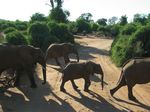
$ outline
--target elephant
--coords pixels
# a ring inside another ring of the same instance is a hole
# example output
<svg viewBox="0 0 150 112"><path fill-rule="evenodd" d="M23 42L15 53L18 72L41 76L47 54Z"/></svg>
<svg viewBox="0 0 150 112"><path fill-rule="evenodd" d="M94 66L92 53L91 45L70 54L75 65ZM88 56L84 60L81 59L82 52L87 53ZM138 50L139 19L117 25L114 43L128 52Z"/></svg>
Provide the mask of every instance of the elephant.
<svg viewBox="0 0 150 112"><path fill-rule="evenodd" d="M148 58L142 58L138 57L140 58L134 58L129 60L123 65L120 78L118 82L117 86L110 90L110 94L113 96L115 92L123 86L127 85L128 91L128 99L131 100L136 101L136 97L134 97L132 90L135 85L138 84L145 84L149 82L150 82L150 60L149 56Z"/></svg>
<svg viewBox="0 0 150 112"><path fill-rule="evenodd" d="M76 90L78 88L75 83L74 80L75 79L83 78L85 81L84 87L84 91L88 92L90 90L88 89L91 83L90 79L90 75L94 75L94 73L101 74L102 82L101 81L102 88L103 90L103 71L100 65L101 64L97 64L91 61L86 61L88 62L84 62L78 63L80 62L72 63L68 63L64 69L62 71L63 75L62 76L62 82L60 87L60 91L66 92L66 90L64 88L65 83L70 80L74 89Z"/></svg>
<svg viewBox="0 0 150 112"><path fill-rule="evenodd" d="M33 88L37 87L36 83L35 82L33 74L34 74L34 70L33 67L34 67L36 63L38 63L42 66L43 74L43 78L44 80L42 84L45 84L46 82L46 67L45 56L41 49L39 48L34 47L29 45L15 45L3 44L5 45L0 45L0 74L5 70L10 69L10 68L16 71L16 79L15 86L19 86L19 82L22 70L26 71L27 74L30 80L31 86Z"/></svg>
<svg viewBox="0 0 150 112"><path fill-rule="evenodd" d="M77 62L79 62L79 58L77 49L73 44L69 43L62 43L58 44L54 43L56 44L51 44L48 48L46 52L45 60L47 61L49 59L55 58L56 62L58 66L61 66L58 60L59 57L64 57L64 58L66 65L69 61L70 62L68 55L71 53L72 53L76 54L77 60Z"/></svg>

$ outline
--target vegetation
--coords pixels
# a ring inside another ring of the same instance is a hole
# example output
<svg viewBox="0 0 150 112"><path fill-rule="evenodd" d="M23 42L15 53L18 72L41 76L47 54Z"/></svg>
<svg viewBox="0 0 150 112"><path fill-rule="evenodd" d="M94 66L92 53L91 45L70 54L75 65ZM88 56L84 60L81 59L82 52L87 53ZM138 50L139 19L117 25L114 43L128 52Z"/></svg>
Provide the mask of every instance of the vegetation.
<svg viewBox="0 0 150 112"><path fill-rule="evenodd" d="M95 23L92 19L92 16L93 17L91 13L84 13L75 20L77 21L69 21L68 18L70 14L69 11L63 9L63 0L50 0L50 4L48 4L51 8L50 12L48 16L44 16L46 15L40 13L36 13L32 15L29 21L18 21L20 20L12 21L4 20L0 19L0 42L6 42L17 45L20 44L28 44L41 48L44 52L50 44L55 43L69 42L74 43L74 38L73 34L81 34L85 35L89 33L95 34L99 36L115 38L111 46L111 50L110 53L112 61L118 66L120 66L126 61L131 58L136 57L145 57L150 56L150 14L146 15L142 14L135 14L132 22L128 22L128 18L125 14L119 18L114 16L108 19L104 18L99 18Z"/></svg>

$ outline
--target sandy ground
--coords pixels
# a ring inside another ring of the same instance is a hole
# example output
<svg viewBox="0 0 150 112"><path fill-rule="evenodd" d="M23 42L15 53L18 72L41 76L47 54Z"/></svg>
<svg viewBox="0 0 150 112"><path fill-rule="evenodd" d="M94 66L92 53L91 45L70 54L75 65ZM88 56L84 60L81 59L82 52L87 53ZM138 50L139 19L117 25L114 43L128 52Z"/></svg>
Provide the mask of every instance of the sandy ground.
<svg viewBox="0 0 150 112"><path fill-rule="evenodd" d="M91 76L91 80L92 82L90 88L90 92L88 93L83 91L84 81L83 79L76 80L76 83L79 87L79 91L75 91L72 87L71 83L69 82L66 83L65 86L67 93L62 93L59 89L61 81L61 73L59 72L60 68L55 64L54 60L50 60L47 64L47 85L42 85L42 77L41 68L42 67L38 66L37 73L39 75L35 75L37 84L38 84L38 88L34 89L30 88L29 82L22 82L22 86L19 88L7 88L0 85L0 112L125 112L129 112L133 111L138 112L150 112L150 84L140 85L136 85L133 91L135 96L139 101L138 103L128 100L127 95L127 87L123 87L114 94L115 98L111 97L109 93L109 89L114 87L119 79L120 73L120 68L117 68L111 61L109 55L109 51L112 41L111 39L102 39L94 37L82 37L75 40L82 45L78 46L81 62L88 60L91 60L97 63L100 63L103 69L104 73L104 77L105 85L104 90L101 89L101 79L99 75ZM71 54L71 60L75 60L75 56ZM64 66L64 63L60 57L61 62Z"/></svg>

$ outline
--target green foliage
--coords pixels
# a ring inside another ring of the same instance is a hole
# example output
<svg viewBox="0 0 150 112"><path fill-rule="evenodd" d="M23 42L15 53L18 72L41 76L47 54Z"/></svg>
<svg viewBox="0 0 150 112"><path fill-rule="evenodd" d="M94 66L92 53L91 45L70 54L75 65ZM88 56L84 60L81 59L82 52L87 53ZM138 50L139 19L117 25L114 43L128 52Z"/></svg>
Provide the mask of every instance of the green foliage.
<svg viewBox="0 0 150 112"><path fill-rule="evenodd" d="M133 20L133 21L141 24L141 25L145 25L147 21L146 16L147 15L139 14L135 14Z"/></svg>
<svg viewBox="0 0 150 112"><path fill-rule="evenodd" d="M77 19L76 24L77 30L78 28L77 32L80 33L84 32L88 33L92 32L91 31L90 23L83 19Z"/></svg>
<svg viewBox="0 0 150 112"><path fill-rule="evenodd" d="M106 21L107 23L107 19L103 18L100 19L99 20L98 18L97 23L102 26L106 26L107 25Z"/></svg>
<svg viewBox="0 0 150 112"><path fill-rule="evenodd" d="M122 28L123 27L118 24L114 24L116 25L112 25L110 30L111 36L116 38L119 34Z"/></svg>
<svg viewBox="0 0 150 112"><path fill-rule="evenodd" d="M41 48L42 50L46 50L44 49L45 47L43 46L48 46L44 43L46 42L45 39L46 41L48 37L49 39L50 32L49 34L49 29L46 24L38 22L36 22L32 24L31 25L29 28L29 33L31 37L31 43L33 46Z"/></svg>
<svg viewBox="0 0 150 112"><path fill-rule="evenodd" d="M82 15L78 18L80 19L84 19L87 23L88 22L92 21L91 17L92 19L92 14L90 13L85 13L81 14Z"/></svg>
<svg viewBox="0 0 150 112"><path fill-rule="evenodd" d="M69 32L73 33L71 34L76 34L78 29L77 28L76 22L69 22L68 24L68 28Z"/></svg>
<svg viewBox="0 0 150 112"><path fill-rule="evenodd" d="M74 43L74 39L73 35L69 32L68 27L66 24L62 23L59 24L54 22L49 22L48 25L50 33L51 34L55 36L56 38L57 36L57 39L61 42L70 42Z"/></svg>
<svg viewBox="0 0 150 112"><path fill-rule="evenodd" d="M122 34L125 35L130 35L136 31L137 29L137 28L136 24L131 23L126 25L125 25L123 29L122 30Z"/></svg>
<svg viewBox="0 0 150 112"><path fill-rule="evenodd" d="M148 56L149 58L150 54L150 26L142 26L144 27L139 27L139 29L135 31L136 32L131 35L125 35L121 34L116 38L115 39L113 42L112 46L111 47L111 57L114 63L118 66L124 65L123 64L124 62L133 57L143 57Z"/></svg>
<svg viewBox="0 0 150 112"><path fill-rule="evenodd" d="M60 23L67 23L68 22L67 17L67 13L64 12L62 8L58 7L54 8L50 11L49 17L51 21L54 21Z"/></svg>
<svg viewBox="0 0 150 112"><path fill-rule="evenodd" d="M27 40L23 34L17 31L15 31L8 33L6 36L6 41L11 44L16 45L27 45L27 43L28 45Z"/></svg>
<svg viewBox="0 0 150 112"><path fill-rule="evenodd" d="M110 36L110 28L112 27L108 26L101 26L101 24L98 28L98 30L102 37L103 36Z"/></svg>
<svg viewBox="0 0 150 112"><path fill-rule="evenodd" d="M93 31L97 31L99 26L98 24L93 22L92 24L91 22L91 30Z"/></svg>
<svg viewBox="0 0 150 112"><path fill-rule="evenodd" d="M22 31L27 30L28 26L28 22L24 21L21 21L17 20L13 23L15 24L15 28L20 31Z"/></svg>
<svg viewBox="0 0 150 112"><path fill-rule="evenodd" d="M125 15L123 16L121 16L120 21L120 25L126 25L128 23L127 18L127 16Z"/></svg>
<svg viewBox="0 0 150 112"><path fill-rule="evenodd" d="M38 22L36 21L42 22L47 21L47 19L44 14L38 13L36 13L32 15L30 20L31 24L33 22Z"/></svg>
<svg viewBox="0 0 150 112"><path fill-rule="evenodd" d="M18 30L13 27L9 27L5 29L4 32L5 34L15 31L16 31Z"/></svg>

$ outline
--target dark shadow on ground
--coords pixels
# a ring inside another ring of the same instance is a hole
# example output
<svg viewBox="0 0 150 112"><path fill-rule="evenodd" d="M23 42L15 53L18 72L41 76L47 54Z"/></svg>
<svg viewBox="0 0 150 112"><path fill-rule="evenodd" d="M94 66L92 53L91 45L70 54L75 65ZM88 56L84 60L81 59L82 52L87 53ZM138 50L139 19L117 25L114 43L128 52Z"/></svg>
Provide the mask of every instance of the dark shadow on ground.
<svg viewBox="0 0 150 112"><path fill-rule="evenodd" d="M57 102L52 99L44 98L47 96L51 94L52 92L51 87L48 83L44 85L42 85L43 80L41 80L35 73L35 80L38 86L37 88L30 88L30 85L29 80L26 76L27 80L25 79L24 78L24 82L21 82L21 86L16 88L15 87L16 91L12 91L11 88L12 87L5 87L0 85L0 104L3 112L52 112L62 112L63 107L64 105L61 105ZM74 109L68 104L63 101L63 104L68 107L70 111L70 112L74 112Z"/></svg>
<svg viewBox="0 0 150 112"><path fill-rule="evenodd" d="M114 99L117 100L118 102L123 102L132 105L140 107L149 111L150 110L150 106L146 105L142 103L139 100L134 101L135 103L130 102L114 97L113 97ZM135 103L137 103L135 104Z"/></svg>
<svg viewBox="0 0 150 112"><path fill-rule="evenodd" d="M80 103L89 109L95 112L127 112L124 110L120 110L116 108L102 97L96 93L92 92L90 92L88 93L94 97L96 97L97 100L92 99L82 94L81 91L77 90L78 94L82 97L80 98L76 97L71 94L67 92L65 93L74 99L76 101Z"/></svg>

